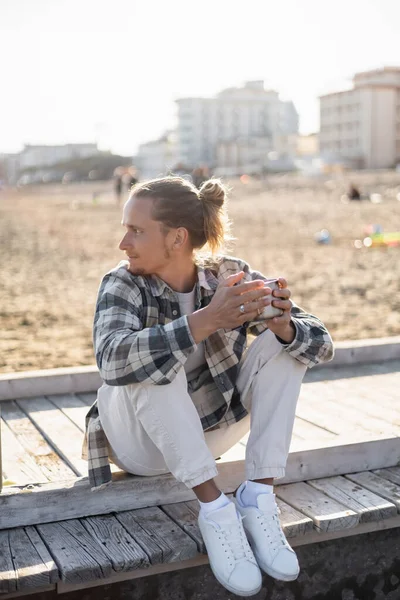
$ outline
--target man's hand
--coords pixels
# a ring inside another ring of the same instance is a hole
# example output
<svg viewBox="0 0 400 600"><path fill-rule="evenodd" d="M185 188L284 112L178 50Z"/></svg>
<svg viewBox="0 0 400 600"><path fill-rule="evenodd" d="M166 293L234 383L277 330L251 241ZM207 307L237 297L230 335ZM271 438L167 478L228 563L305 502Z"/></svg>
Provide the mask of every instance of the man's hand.
<svg viewBox="0 0 400 600"><path fill-rule="evenodd" d="M246 322L253 321L264 308L271 303L271 289L264 286L264 280L257 280L240 283L245 273L242 271L228 277L218 285L217 289L209 305L203 309L197 311L188 317L189 327L197 344L219 329L234 329Z"/></svg>
<svg viewBox="0 0 400 600"><path fill-rule="evenodd" d="M266 321L269 329L286 343L290 343L294 340L296 331L295 327L291 319L291 311L292 303L290 299L291 293L287 285L287 281L283 278L279 278L278 281L279 289L273 291L272 296L277 299L272 300L272 305L283 310L283 315L275 317Z"/></svg>

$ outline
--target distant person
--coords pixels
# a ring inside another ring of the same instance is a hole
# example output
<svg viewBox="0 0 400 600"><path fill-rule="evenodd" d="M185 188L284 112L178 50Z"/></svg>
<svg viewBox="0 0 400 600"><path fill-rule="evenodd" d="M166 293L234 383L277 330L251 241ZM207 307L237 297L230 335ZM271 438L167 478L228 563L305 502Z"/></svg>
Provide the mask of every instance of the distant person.
<svg viewBox="0 0 400 600"><path fill-rule="evenodd" d="M359 190L354 184L350 184L349 190L348 193L348 197L350 200L354 200L358 201L361 200L361 195Z"/></svg>
<svg viewBox="0 0 400 600"><path fill-rule="evenodd" d="M209 179L209 173L207 168L205 167L198 167L192 171L192 179L193 183L197 188L201 188L202 183Z"/></svg>
<svg viewBox="0 0 400 600"><path fill-rule="evenodd" d="M138 176L137 171L135 167L130 167L124 176L124 181L127 191L130 192L133 186L137 184L138 182Z"/></svg>
<svg viewBox="0 0 400 600"><path fill-rule="evenodd" d="M134 188L123 210L123 222L126 232L119 246L128 258L104 276L99 290L94 325L94 342L97 364L104 383L87 417L87 433L84 451L89 461L89 478L93 488L102 487L111 481L110 459L123 470L143 477L170 473L195 492L200 504L199 524L208 553L211 568L219 582L232 592L242 596L256 594L261 588L261 569L276 579L287 581L296 579L299 573L298 561L281 528L273 487L274 479L284 476L300 387L307 368L331 360L334 352L331 337L321 321L292 302L286 279L280 278L272 296L265 276L254 270L242 259L217 254L227 237L225 213L226 190L219 180L208 180L199 189L181 177L167 177L141 183ZM246 481L238 488L234 501L221 492L214 481L218 471L215 460L236 444L250 430L245 461ZM265 321L261 313L272 303L281 313ZM197 254L207 244L213 254ZM248 347L248 334L255 334L258 338Z"/></svg>
<svg viewBox="0 0 400 600"><path fill-rule="evenodd" d="M117 206L120 206L121 201L122 187L122 182L123 170L121 167L117 167L114 171L113 175L114 183L114 192Z"/></svg>

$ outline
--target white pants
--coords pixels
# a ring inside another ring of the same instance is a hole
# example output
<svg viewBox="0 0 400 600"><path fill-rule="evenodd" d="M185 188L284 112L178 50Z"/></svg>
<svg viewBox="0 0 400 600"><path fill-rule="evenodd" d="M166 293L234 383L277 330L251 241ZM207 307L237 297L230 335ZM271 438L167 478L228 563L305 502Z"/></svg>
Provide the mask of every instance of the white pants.
<svg viewBox="0 0 400 600"><path fill-rule="evenodd" d="M215 459L230 449L250 430L246 451L245 469L247 479L276 478L284 476L300 388L306 367L286 353L273 334L267 330L255 339L246 352L241 363L237 384L244 405L250 414L237 423L207 432L203 432L199 416L187 389L187 383L184 367L180 370L172 383L160 386L152 384L136 384L115 387L103 385L98 394L98 402L100 418L108 440L111 459L120 468L132 474L148 476L171 472L177 480L192 488L218 475Z"/></svg>

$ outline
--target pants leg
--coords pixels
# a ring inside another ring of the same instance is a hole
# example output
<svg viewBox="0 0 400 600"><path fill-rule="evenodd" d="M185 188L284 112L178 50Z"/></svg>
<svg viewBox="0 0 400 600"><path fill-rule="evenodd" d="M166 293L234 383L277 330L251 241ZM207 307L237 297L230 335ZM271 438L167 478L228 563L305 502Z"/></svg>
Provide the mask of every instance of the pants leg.
<svg viewBox="0 0 400 600"><path fill-rule="evenodd" d="M246 479L272 478L284 477L294 422L297 402L306 367L285 352L273 333L267 330L259 336L250 346L242 362L237 382L237 386L242 396L242 402L251 415L250 434L246 449Z"/></svg>
<svg viewBox="0 0 400 600"><path fill-rule="evenodd" d="M193 487L218 475L214 457L207 445L199 416L187 390L187 381L183 367L171 384L161 386L137 384L117 387L104 386L99 390L98 399L99 413L110 447L112 460L122 469L138 475L153 475L171 472L178 481L182 481L189 487Z"/></svg>

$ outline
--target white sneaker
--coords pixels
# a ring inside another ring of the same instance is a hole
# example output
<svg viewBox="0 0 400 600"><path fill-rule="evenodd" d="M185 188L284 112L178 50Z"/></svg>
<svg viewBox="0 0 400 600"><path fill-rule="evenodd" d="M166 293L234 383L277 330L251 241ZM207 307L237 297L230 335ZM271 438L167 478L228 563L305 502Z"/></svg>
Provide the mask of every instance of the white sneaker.
<svg viewBox="0 0 400 600"><path fill-rule="evenodd" d="M198 522L208 554L210 566L216 578L227 590L240 596L250 596L260 592L262 581L261 573L247 539L243 527L241 518L238 514L234 503L230 502L229 504L204 516L200 512Z"/></svg>
<svg viewBox="0 0 400 600"><path fill-rule="evenodd" d="M299 574L299 566L296 554L288 543L280 525L279 516L279 510L275 500L275 494L271 493L258 495L257 500L257 507L251 506L247 507L241 506L240 499L241 486L238 490L234 500L238 511L244 519L243 523L245 531L259 566L266 573L277 580L288 581L295 580Z"/></svg>

